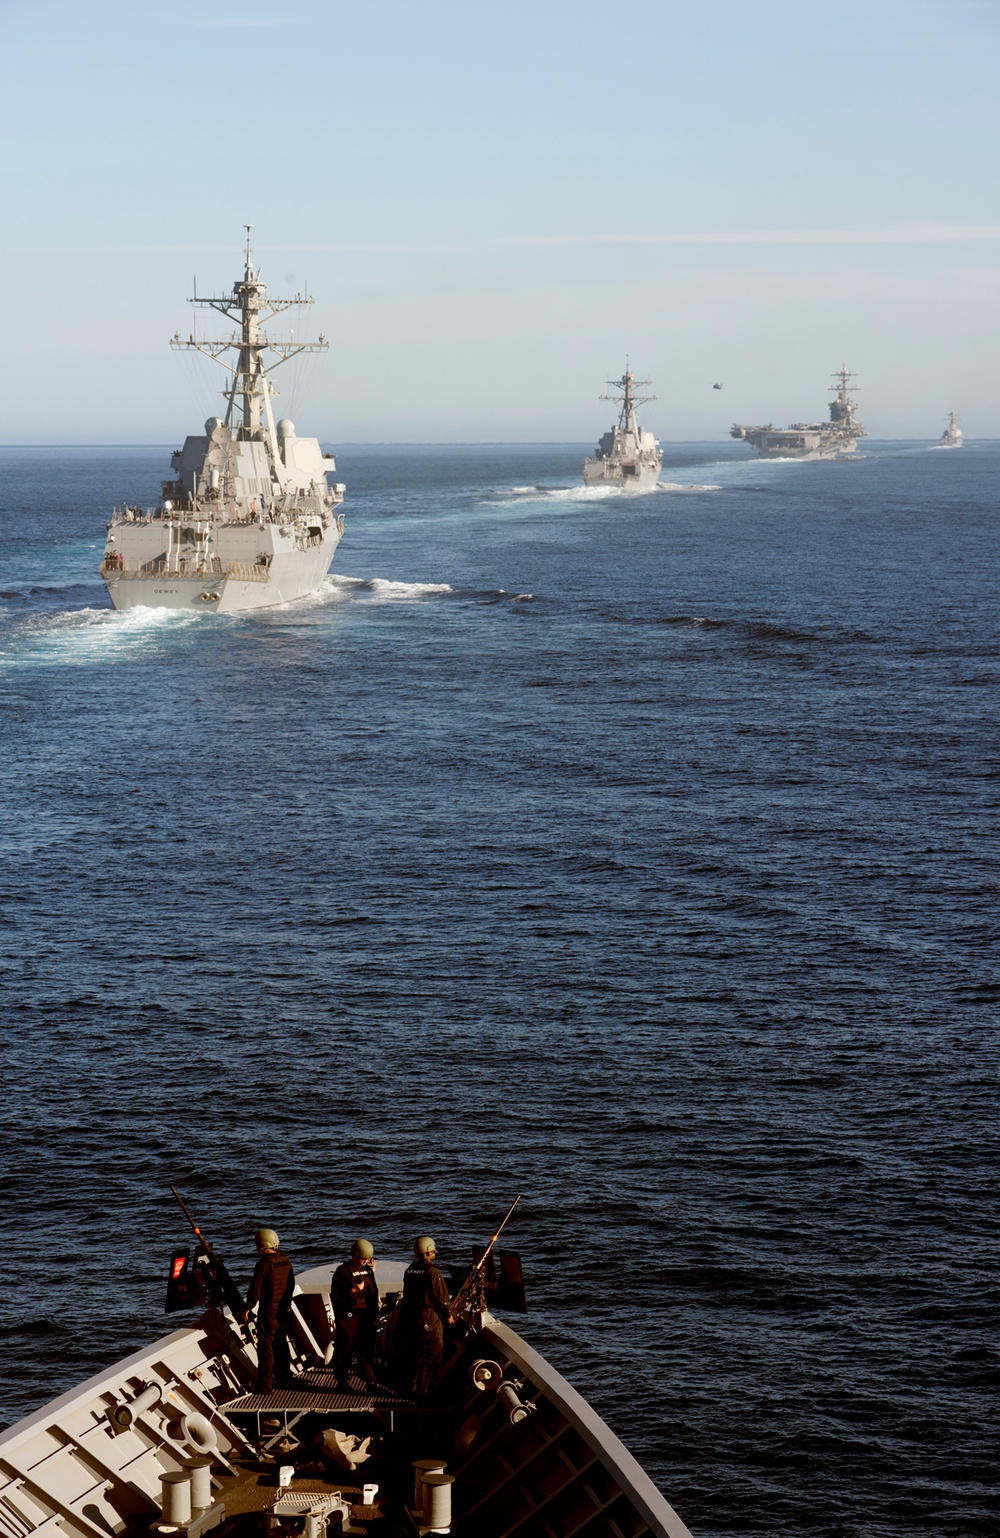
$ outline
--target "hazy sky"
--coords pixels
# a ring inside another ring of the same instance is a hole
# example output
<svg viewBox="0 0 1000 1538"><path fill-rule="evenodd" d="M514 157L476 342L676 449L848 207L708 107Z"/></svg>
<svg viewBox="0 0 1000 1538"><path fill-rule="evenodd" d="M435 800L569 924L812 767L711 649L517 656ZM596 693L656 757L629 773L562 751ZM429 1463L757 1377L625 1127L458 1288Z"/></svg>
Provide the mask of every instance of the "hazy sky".
<svg viewBox="0 0 1000 1538"><path fill-rule="evenodd" d="M609 422L602 381L621 372L626 353L659 395L647 422L663 439L724 438L733 419L781 423L826 413L829 373L844 361L859 373L861 418L874 436L936 437L953 405L969 436L1000 436L998 0L845 0L817 5L737 0L572 0L274 1L132 4L0 0L0 120L3 130L0 266L7 295L0 442L174 442L219 406L212 366L170 354L166 339L189 329L192 274L203 291L225 292L239 274L243 224L250 221L265 278L279 293L307 282L318 300L306 323L331 337L331 353L291 377L277 408L326 440L592 440Z"/></svg>

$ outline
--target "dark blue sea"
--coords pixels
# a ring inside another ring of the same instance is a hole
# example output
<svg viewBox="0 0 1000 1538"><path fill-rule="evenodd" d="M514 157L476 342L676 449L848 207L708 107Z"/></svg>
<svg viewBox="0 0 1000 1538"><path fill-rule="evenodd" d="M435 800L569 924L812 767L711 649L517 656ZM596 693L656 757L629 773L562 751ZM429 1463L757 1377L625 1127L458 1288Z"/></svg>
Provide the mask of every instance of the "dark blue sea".
<svg viewBox="0 0 1000 1538"><path fill-rule="evenodd" d="M168 1251L187 1236L167 1185L178 1184L241 1283L250 1278L253 1229L273 1224L299 1267L340 1254L359 1233L401 1258L417 1232L434 1233L443 1259L464 1260L521 1192L509 1238L523 1255L532 1313L518 1328L569 1377L638 1456L698 1538L737 1534L873 1538L997 1534L998 1242L998 502L1000 442L954 450L874 442L852 463L762 463L731 444L667 445L663 491L632 497L582 493L580 446L348 447L339 452L348 531L321 597L249 617L111 610L97 572L110 505L155 500L169 448L0 450L0 723L2 971L0 1420L11 1421L173 1326L161 1314Z"/></svg>

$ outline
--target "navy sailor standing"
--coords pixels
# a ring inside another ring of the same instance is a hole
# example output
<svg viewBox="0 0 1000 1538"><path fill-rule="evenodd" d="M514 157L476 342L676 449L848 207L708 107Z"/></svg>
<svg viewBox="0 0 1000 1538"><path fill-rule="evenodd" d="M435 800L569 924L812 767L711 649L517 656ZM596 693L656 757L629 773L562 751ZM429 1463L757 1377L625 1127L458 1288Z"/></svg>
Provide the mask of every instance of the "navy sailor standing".
<svg viewBox="0 0 1000 1538"><path fill-rule="evenodd" d="M273 1229L261 1228L255 1236L255 1245L259 1256L248 1293L243 1318L245 1323L254 1307L258 1305L257 1326L258 1371L256 1389L261 1394L271 1393L275 1387L288 1388L292 1386L289 1347L286 1333L294 1287L294 1274L291 1261L280 1249L279 1237Z"/></svg>
<svg viewBox="0 0 1000 1538"><path fill-rule="evenodd" d="M360 1374L367 1383L375 1382L375 1353L379 1300L378 1288L373 1271L374 1251L370 1242L361 1238L352 1245L350 1259L343 1263L332 1276L331 1299L336 1321L336 1333L333 1364L338 1389L345 1391L349 1388L348 1374L352 1358L356 1353Z"/></svg>
<svg viewBox="0 0 1000 1538"><path fill-rule="evenodd" d="M431 1394L437 1387L444 1344L443 1324L452 1322L449 1307L450 1297L444 1278L434 1264L436 1253L435 1241L430 1236L422 1236L414 1242L415 1258L404 1273L401 1309L401 1323L405 1341L403 1358L413 1392L421 1398Z"/></svg>

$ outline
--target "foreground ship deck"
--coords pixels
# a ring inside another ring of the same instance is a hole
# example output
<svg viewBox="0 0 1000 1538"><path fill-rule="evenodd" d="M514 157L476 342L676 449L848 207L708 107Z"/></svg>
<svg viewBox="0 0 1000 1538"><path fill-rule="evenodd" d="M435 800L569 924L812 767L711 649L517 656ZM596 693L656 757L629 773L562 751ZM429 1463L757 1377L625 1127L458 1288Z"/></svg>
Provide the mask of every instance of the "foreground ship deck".
<svg viewBox="0 0 1000 1538"><path fill-rule="evenodd" d="M278 355L270 370L298 354L328 348L323 336L315 343L273 340L260 329L263 321L287 309L312 304L307 296L282 301L268 297L259 268L254 268L248 231L245 271L230 295L216 298L193 297L192 304L214 309L238 324L238 334L216 341L174 336L173 348L196 351L222 364L230 373L224 418L209 418L203 435L189 436L170 461L176 478L163 484L163 498L155 508L117 508L110 521L101 572L115 607L193 608L211 611L247 610L287 602L320 589L344 530L343 517L336 511L344 496L344 485L328 480L337 470L333 457L323 453L316 438L299 438L290 419L274 422L271 401L276 391L263 361L266 353ZM230 351L238 353L235 365L223 362Z"/></svg>
<svg viewBox="0 0 1000 1538"><path fill-rule="evenodd" d="M0 1435L0 1533L6 1538L67 1534L72 1538L197 1538L211 1530L223 1538L264 1538L264 1534L368 1533L393 1538L434 1531L489 1538L690 1538L687 1528L618 1439L572 1387L511 1328L485 1313L454 1338L446 1354L439 1397L422 1405L388 1387L369 1388L352 1378L350 1393L339 1392L323 1362L333 1335L329 1309L330 1265L299 1276L293 1321L298 1372L295 1388L265 1396L252 1393L253 1353L219 1310L92 1378ZM383 1298L401 1288L403 1266L388 1263L375 1268ZM281 1465L295 1469L287 1486L278 1483Z"/></svg>

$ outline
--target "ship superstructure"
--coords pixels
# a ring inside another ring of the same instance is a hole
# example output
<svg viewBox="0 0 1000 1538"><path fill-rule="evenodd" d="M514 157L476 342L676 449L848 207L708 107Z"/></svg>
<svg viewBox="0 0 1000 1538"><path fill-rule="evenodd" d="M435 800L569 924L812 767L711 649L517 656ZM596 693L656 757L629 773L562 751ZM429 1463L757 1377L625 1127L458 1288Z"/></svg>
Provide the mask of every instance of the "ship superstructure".
<svg viewBox="0 0 1000 1538"><path fill-rule="evenodd" d="M622 379L607 382L618 394L600 397L619 405L619 418L616 426L602 436L594 455L584 460L584 477L587 484L604 483L646 490L656 485L662 464L662 453L655 435L638 425L636 408L656 399L655 395L637 396L635 390L649 384L650 380L636 380L629 368L628 362Z"/></svg>
<svg viewBox="0 0 1000 1538"><path fill-rule="evenodd" d="M868 434L857 418L857 405L851 398L857 389L848 382L856 376L844 366L832 376L836 387L835 399L830 402L830 422L794 423L787 427L732 425L731 436L747 442L762 458L829 459L854 452L860 439Z"/></svg>
<svg viewBox="0 0 1000 1538"><path fill-rule="evenodd" d="M960 448L963 444L963 434L957 423L957 417L955 411L951 410L949 414L949 421L939 440L939 446L951 448Z"/></svg>
<svg viewBox="0 0 1000 1538"><path fill-rule="evenodd" d="M344 496L344 485L332 481L336 464L314 438L298 437L290 419L273 420L272 398L277 392L263 360L271 352L270 370L302 353L328 350L322 334L316 342L271 339L261 325L289 308L313 304L307 294L279 300L268 297L260 268L254 266L248 225L245 270L229 296L192 298L192 304L213 309L235 323L239 330L217 341L174 335L171 348L195 351L220 363L228 372L225 416L208 418L203 435L189 436L170 461L176 478L162 484L162 498L154 508L116 507L110 523L101 571L115 607L193 608L223 611L245 610L286 602L319 589L327 572L345 527L337 509Z"/></svg>

